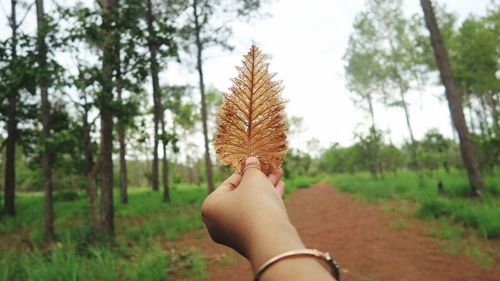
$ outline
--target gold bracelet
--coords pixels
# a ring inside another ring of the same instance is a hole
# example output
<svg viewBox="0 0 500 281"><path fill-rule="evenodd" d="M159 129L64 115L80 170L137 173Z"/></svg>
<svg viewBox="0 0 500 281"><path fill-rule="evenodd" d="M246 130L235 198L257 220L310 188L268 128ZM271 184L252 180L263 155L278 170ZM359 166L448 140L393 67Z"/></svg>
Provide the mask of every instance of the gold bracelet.
<svg viewBox="0 0 500 281"><path fill-rule="evenodd" d="M291 257L307 256L311 256L322 260L326 262L332 269L331 273L334 278L338 281L340 281L340 272L339 267L337 263L331 256L328 252L322 252L315 249L302 249L300 250L292 250L278 255L270 259L265 263L257 270L255 274L254 281L258 281L264 272L271 266L281 260Z"/></svg>

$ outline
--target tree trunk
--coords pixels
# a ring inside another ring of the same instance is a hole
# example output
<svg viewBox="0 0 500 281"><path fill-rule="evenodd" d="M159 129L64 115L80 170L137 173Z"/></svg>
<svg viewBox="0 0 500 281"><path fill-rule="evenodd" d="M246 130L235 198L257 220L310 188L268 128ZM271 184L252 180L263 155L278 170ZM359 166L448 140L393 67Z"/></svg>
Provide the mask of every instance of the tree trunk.
<svg viewBox="0 0 500 281"><path fill-rule="evenodd" d="M15 208L15 192L16 184L15 163L15 159L17 135L17 88L10 89L8 100L7 119L7 132L8 134L6 142L6 157L4 181L4 214L11 216L15 216L16 213ZM13 61L17 58L17 23L16 12L17 0L11 0L11 14L10 23L12 31L12 39L11 48Z"/></svg>
<svg viewBox="0 0 500 281"><path fill-rule="evenodd" d="M193 3L192 3L195 27L196 42L197 52L197 69L199 76L199 85L201 97L201 113L203 128L204 141L205 155L206 177L207 177L208 191L210 194L214 189L213 174L210 154L208 133L207 118L207 108L204 83L203 72L202 66L203 66L202 58L203 44L201 40L201 26L199 20L198 7L197 0L193 0Z"/></svg>
<svg viewBox="0 0 500 281"><path fill-rule="evenodd" d="M53 241L54 237L54 229L53 224L54 220L53 201L52 162L52 153L48 144L48 141L50 137L50 104L48 94L48 90L46 74L42 73L39 81L41 97L41 105L42 123L43 127L42 132L42 143L44 147L42 156L43 176L43 182L45 193L45 222L44 226L45 234L45 239L49 242ZM44 11L44 4L43 0L36 0L37 20L37 29L38 57L40 70L44 72L47 71L46 59L47 55L47 46L45 41L46 27Z"/></svg>
<svg viewBox="0 0 500 281"><path fill-rule="evenodd" d="M398 61L394 54L396 49L392 43L393 42L389 42L392 53L393 62L395 66L394 70L394 74L399 88L399 91L403 108L405 114L405 118L410 137L411 145L411 157L413 169L417 171L419 167L418 163L417 154L417 148L410 119L410 115L407 102L406 101L406 94L407 90L404 84L404 82L400 74Z"/></svg>
<svg viewBox="0 0 500 281"><path fill-rule="evenodd" d="M97 208L97 194L96 177L98 168L98 164L94 165L93 154L91 146L92 146L90 133L91 129L90 125L88 121L88 105L85 98L84 112L83 117L83 128L84 134L83 138L87 180L88 180L88 192L90 212L90 219L92 227L95 231L99 229L99 218Z"/></svg>
<svg viewBox="0 0 500 281"><path fill-rule="evenodd" d="M410 137L411 143L412 163L414 169L417 170L419 169L417 154L417 149L416 142L414 137L413 130L411 125L409 109L405 99L405 94L401 91L401 95L406 122Z"/></svg>
<svg viewBox="0 0 500 281"><path fill-rule="evenodd" d="M119 124L118 128L119 146L119 154L120 161L119 159L120 171L120 183L119 181L120 189L120 202L124 204L128 204L128 193L127 170L126 157L125 159L126 154L125 131L125 130L122 124Z"/></svg>
<svg viewBox="0 0 500 281"><path fill-rule="evenodd" d="M150 54L150 70L152 79L153 95L153 99L154 107L153 105L154 137L153 162L152 179L152 187L153 191L159 191L159 157L158 153L159 141L159 126L161 105L160 96L159 73L159 65L157 59L157 47L156 36L153 24L155 19L153 13L151 0L147 0L146 16L148 33L148 46Z"/></svg>
<svg viewBox="0 0 500 281"><path fill-rule="evenodd" d="M113 71L115 68L115 45L113 33L114 20L109 14L111 10L117 8L118 4L118 0L102 0L102 13L103 19L102 28L106 35L102 45L103 54L102 75L102 91L99 96L100 122L101 126L100 135L100 148L99 167L101 178L101 219L102 229L110 238L114 236L114 217L113 194L113 164L112 160L113 140L113 114L112 110L113 94Z"/></svg>
<svg viewBox="0 0 500 281"><path fill-rule="evenodd" d="M498 107L498 102L496 98L497 95L493 92L489 94L487 98L488 99L488 103L490 107L493 123L493 131L495 134L499 134L500 132L499 116Z"/></svg>
<svg viewBox="0 0 500 281"><path fill-rule="evenodd" d="M128 187L127 176L126 153L125 130L123 111L118 120L117 130L119 142L119 175L120 197L120 201L123 205L128 203L128 193L127 191ZM120 59L120 50L117 50L117 58L116 62L117 64L116 85L116 89L118 97L118 101L123 110L122 87L122 81ZM119 46L116 47L119 48Z"/></svg>
<svg viewBox="0 0 500 281"><path fill-rule="evenodd" d="M431 42L443 85L445 86L445 91L452 119L459 136L461 153L464 164L466 168L470 184L474 195L480 196L484 185L474 147L470 137L468 129L466 124L461 101L461 97L457 87L454 81L447 54L440 32L430 0L421 0L421 4L424 14L427 27L430 33Z"/></svg>
<svg viewBox="0 0 500 281"><path fill-rule="evenodd" d="M6 161L5 165L4 186L4 214L11 216L15 216L16 213L15 208L15 189L16 185L15 164L15 150L17 134L17 113L16 109L17 103L17 98L15 93L11 93L9 97L8 114L8 119L7 123L8 135L6 142Z"/></svg>
<svg viewBox="0 0 500 281"><path fill-rule="evenodd" d="M167 140L165 136L166 135L165 124L164 113L162 109L161 123L162 141L163 154L162 165L162 171L163 193L163 202L169 203L171 199L170 200L169 179L169 171L167 153Z"/></svg>
<svg viewBox="0 0 500 281"><path fill-rule="evenodd" d="M367 96L367 102L369 107L369 111L372 123L372 128L375 128L375 124L374 111L372 97L370 93Z"/></svg>

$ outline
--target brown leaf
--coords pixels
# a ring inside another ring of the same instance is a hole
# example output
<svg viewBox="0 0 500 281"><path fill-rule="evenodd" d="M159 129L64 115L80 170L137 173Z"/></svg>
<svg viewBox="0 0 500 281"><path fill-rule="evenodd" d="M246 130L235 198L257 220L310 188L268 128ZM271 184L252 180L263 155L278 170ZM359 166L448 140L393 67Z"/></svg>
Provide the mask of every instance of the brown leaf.
<svg viewBox="0 0 500 281"><path fill-rule="evenodd" d="M285 118L284 107L285 102L280 96L282 89L281 82L272 80L275 75L268 72L269 64L265 62L265 57L254 44L244 58L242 67L237 67L238 76L232 80L233 84L228 93L224 93L224 100L218 116L218 125L215 140L215 148L218 159L223 165L231 165L237 172L242 172L247 157L254 156L260 159L262 170L265 174L269 174L273 169L280 167L283 158L287 151Z"/></svg>

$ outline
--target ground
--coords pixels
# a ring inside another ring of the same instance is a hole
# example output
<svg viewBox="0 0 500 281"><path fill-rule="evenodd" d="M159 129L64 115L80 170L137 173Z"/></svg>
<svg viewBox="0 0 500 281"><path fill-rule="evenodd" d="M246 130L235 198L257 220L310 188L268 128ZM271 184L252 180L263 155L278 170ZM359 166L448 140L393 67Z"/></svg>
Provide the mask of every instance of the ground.
<svg viewBox="0 0 500 281"><path fill-rule="evenodd" d="M339 193L323 182L310 188L297 190L285 201L291 219L308 247L330 252L336 258L342 269L342 280L371 281L418 281L425 280L448 281L500 281L500 271L498 266L482 266L462 252L455 254L448 254L443 251L443 240L429 234L430 223L407 216L401 222L401 214L383 211L379 206L365 203L355 199L350 195ZM204 229L185 236L178 241L164 245L165 250L180 249L193 246L198 247L207 258L208 280L252 280L252 273L249 263L234 252L212 242ZM485 245L490 251L498 251L500 247L498 241L487 241ZM498 265L500 261L497 256L493 262ZM183 276L176 276L175 280L181 280Z"/></svg>

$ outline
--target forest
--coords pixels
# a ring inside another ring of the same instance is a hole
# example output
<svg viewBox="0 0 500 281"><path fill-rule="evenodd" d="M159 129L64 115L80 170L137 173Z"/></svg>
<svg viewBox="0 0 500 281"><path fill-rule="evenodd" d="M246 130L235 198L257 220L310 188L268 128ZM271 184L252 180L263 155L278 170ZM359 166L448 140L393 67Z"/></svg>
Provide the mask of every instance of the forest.
<svg viewBox="0 0 500 281"><path fill-rule="evenodd" d="M187 235L206 235L198 210L205 197L234 171L217 162L213 145L218 112L226 89L215 88L205 72L207 53L216 50L233 53L234 23L251 25L267 16L266 8L278 0L90 0L84 1L0 0L2 22L0 38L0 280L215 280L208 269L213 266L227 266L239 260L232 253L213 258L198 246L176 248L177 242ZM365 0L353 20L347 46L343 52L343 79L353 105L365 117L363 124L349 132L353 141L347 146L332 138L327 147L314 136L300 146L291 146L282 164L288 199L321 181L365 204L394 208L396 213L437 225L432 235L454 246L452 253L466 256L479 266L499 273L500 247L500 1L490 1L483 14L460 17L453 11L453 2L420 0L416 11L409 13L402 0ZM417 104L410 102L411 95L428 95L431 87L449 114L450 135L432 127L420 138L414 124L422 121L411 114ZM392 142L392 133L376 121L384 114L381 109L397 109L406 126L403 143ZM305 134L308 118L290 114L287 118L288 137L291 141ZM180 83L167 76L173 64L184 66L197 79L191 84ZM407 227L408 222L398 220L394 230ZM323 129L329 131L329 124L343 120L326 120ZM353 280L385 280L379 277L353 278Z"/></svg>

